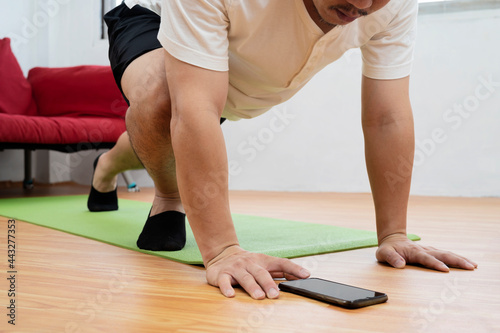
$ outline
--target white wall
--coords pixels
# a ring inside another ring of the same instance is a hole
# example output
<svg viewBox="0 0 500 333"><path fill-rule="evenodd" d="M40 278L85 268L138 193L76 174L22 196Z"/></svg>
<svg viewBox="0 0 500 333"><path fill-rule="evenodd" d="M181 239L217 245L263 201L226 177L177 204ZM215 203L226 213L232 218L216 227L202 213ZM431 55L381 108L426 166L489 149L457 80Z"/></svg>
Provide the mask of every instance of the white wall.
<svg viewBox="0 0 500 333"><path fill-rule="evenodd" d="M420 33L417 51L417 60L413 77L412 98L415 111L417 138L421 142L427 140L428 146L432 131L442 129L447 141L434 144L436 148L431 152L424 154L426 148L419 148L420 155L415 157L421 162L416 165L413 192L420 194L472 196L500 196L500 101L500 9L467 13L456 13L444 19L444 15L427 15L420 18ZM484 83L491 80L496 83Z"/></svg>
<svg viewBox="0 0 500 333"><path fill-rule="evenodd" d="M418 40L411 83L411 96L415 117L417 146L412 193L421 195L478 196L500 196L500 106L500 10L419 16ZM271 112L257 119L227 125L225 129L230 160L239 168L234 168L231 187L236 189L314 191L364 192L370 191L364 163L362 134L360 123L360 55L357 49L323 71L300 93L275 111L290 114L289 124L278 131L267 130L276 116ZM464 104L462 114L455 112L454 106ZM437 131L439 142L431 141L433 131ZM484 80L496 82L493 87L483 85ZM260 136L255 144L252 139Z"/></svg>
<svg viewBox="0 0 500 333"><path fill-rule="evenodd" d="M500 82L500 10L490 10L443 14L428 14L419 16L419 33L411 89L418 143L412 193L426 195L477 196L500 196L500 137L497 128L500 123L500 86L484 87L482 79ZM360 121L360 60L358 51L352 51L341 60L325 69L293 99L257 119L223 124L231 170L231 189L312 191L369 192L369 187L364 164L363 143ZM35 65L66 66L88 63L107 64L106 44L98 40L97 0L86 1L54 0L64 2L44 33L40 33L38 38L45 41L44 45L29 44L42 50L34 62L31 48L24 50L20 56L24 70ZM66 163L66 171L58 174L83 184L90 181L90 166L95 154L64 155L58 162L60 166ZM143 173L135 172L136 181L143 186L150 186L152 181ZM0 180L4 180L6 151L0 154ZM433 132L440 129L445 142L429 142ZM9 3L16 8L15 15L23 14L28 6ZM455 104L465 104L464 109L461 114L452 111ZM38 5L46 1L31 1ZM0 33L5 25L0 21Z"/></svg>

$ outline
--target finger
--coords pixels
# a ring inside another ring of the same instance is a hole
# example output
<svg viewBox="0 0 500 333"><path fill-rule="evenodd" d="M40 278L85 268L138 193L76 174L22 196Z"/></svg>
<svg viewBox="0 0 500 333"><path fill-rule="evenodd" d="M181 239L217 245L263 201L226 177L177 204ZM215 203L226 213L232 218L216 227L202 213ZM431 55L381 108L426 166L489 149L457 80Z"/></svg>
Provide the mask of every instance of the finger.
<svg viewBox="0 0 500 333"><path fill-rule="evenodd" d="M256 281L265 292L268 298L279 298L279 292L277 287L270 273L259 265L253 264L247 268L248 272L254 277Z"/></svg>
<svg viewBox="0 0 500 333"><path fill-rule="evenodd" d="M434 269L439 271L448 272L449 268L441 261L432 255L428 253L420 251L414 255L410 263L415 263L424 265L426 267Z"/></svg>
<svg viewBox="0 0 500 333"><path fill-rule="evenodd" d="M376 259L382 262L386 262L390 265L396 268L404 268L406 264L405 260L394 248L385 246L386 247L380 247L376 253Z"/></svg>
<svg viewBox="0 0 500 333"><path fill-rule="evenodd" d="M270 273L274 280L279 279L285 279L289 281L292 280L298 280L299 278L293 275L281 272L270 272Z"/></svg>
<svg viewBox="0 0 500 333"><path fill-rule="evenodd" d="M445 252L443 253L448 254L460 259L464 260L463 261L460 266L453 266L456 267L468 269L472 269L477 268L478 264L475 262L463 256L447 251L439 251L441 252ZM467 265L468 262L471 265ZM468 267L463 267L466 266Z"/></svg>
<svg viewBox="0 0 500 333"><path fill-rule="evenodd" d="M472 262L466 258L447 251L435 251L431 252L431 254L438 259L447 265L453 267L470 270L474 270L477 266L477 264L473 262Z"/></svg>
<svg viewBox="0 0 500 333"><path fill-rule="evenodd" d="M273 272L283 272L284 275L293 276L300 279L304 279L310 277L310 272L306 269L299 265L294 263L288 259L279 258L273 257L268 257L267 263L265 267L268 271Z"/></svg>
<svg viewBox="0 0 500 333"><path fill-rule="evenodd" d="M228 274L222 274L219 276L218 285L220 290L223 295L230 298L235 296L235 292L233 287L232 286L232 277Z"/></svg>
<svg viewBox="0 0 500 333"><path fill-rule="evenodd" d="M269 272L273 278L274 279L286 279L285 273L281 272Z"/></svg>
<svg viewBox="0 0 500 333"><path fill-rule="evenodd" d="M299 279L299 278L293 275L282 272L269 272L273 278L274 279L282 279L291 280L295 280Z"/></svg>
<svg viewBox="0 0 500 333"><path fill-rule="evenodd" d="M284 273L285 279L288 280L296 280L301 279L295 276L290 274Z"/></svg>
<svg viewBox="0 0 500 333"><path fill-rule="evenodd" d="M233 274L235 279L240 285L252 298L257 299L263 299L266 295L262 289L256 281L253 275L251 274L245 269L238 268L238 270Z"/></svg>

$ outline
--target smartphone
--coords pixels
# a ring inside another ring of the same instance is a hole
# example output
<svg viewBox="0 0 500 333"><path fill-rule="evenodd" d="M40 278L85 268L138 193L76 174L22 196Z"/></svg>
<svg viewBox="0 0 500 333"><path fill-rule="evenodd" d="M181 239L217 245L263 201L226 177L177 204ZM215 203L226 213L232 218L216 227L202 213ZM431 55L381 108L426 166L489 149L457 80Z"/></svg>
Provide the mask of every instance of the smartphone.
<svg viewBox="0 0 500 333"><path fill-rule="evenodd" d="M388 300L388 296L384 293L378 292L356 287L335 282L317 278L308 278L310 279L295 280L283 282L279 284L280 290L293 293L350 309L354 309L367 306L385 302Z"/></svg>

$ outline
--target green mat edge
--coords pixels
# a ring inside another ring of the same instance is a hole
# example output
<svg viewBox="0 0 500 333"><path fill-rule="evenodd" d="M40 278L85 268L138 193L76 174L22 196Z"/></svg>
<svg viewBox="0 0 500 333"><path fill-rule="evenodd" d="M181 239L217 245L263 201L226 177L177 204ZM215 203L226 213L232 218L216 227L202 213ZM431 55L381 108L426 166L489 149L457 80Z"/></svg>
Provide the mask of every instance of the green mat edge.
<svg viewBox="0 0 500 333"><path fill-rule="evenodd" d="M185 264L196 265L202 265L202 263L195 261L189 261L178 259L172 259L166 258L159 253L160 251L155 251L143 250L139 248L132 248L125 246L119 245L114 243L99 239L93 237L85 236L61 229L48 226L33 222L21 220L20 221L31 224L65 233L106 244L120 248L126 249L132 251L148 254L156 256L160 258L169 260ZM348 249L344 249L333 251L321 251L311 255L297 255L287 256L286 258L290 259L311 256L332 253L341 252L359 249L366 248L376 247L378 245L364 245L356 247L352 247ZM421 238L414 234L408 234L407 236L410 240L415 241L421 240ZM309 222L297 221L292 222L300 222L307 223ZM18 219L16 216L11 219ZM263 252L256 252L257 253L261 253L268 254ZM241 215L246 215L244 214L238 214Z"/></svg>
<svg viewBox="0 0 500 333"><path fill-rule="evenodd" d="M379 245L373 245L369 244L371 245L364 245L353 247L351 247L347 249L343 249L332 251L320 251L314 254L308 255L297 255L287 256L288 259L304 257L332 253L342 252L359 249L375 247ZM417 235L413 234L412 234L407 234L408 239L412 240L413 241L418 241L422 239ZM267 253L255 251L253 252L267 254ZM297 221L300 222L304 223L308 223L310 222Z"/></svg>
<svg viewBox="0 0 500 333"><path fill-rule="evenodd" d="M202 265L202 263L195 261L189 261L178 259L172 259L166 258L159 253L164 251L157 251L143 250L137 247L133 248L125 246L120 245L110 242L92 237L82 235L54 227L48 226L38 223L24 220L17 217L9 217L2 215L0 215L8 219L15 219L27 223L69 234L91 240L117 247L137 252L153 255L161 258L186 264L195 265ZM287 256L288 259L318 255L330 253L341 252L365 248L375 247L378 245L363 245L347 249L343 249L334 251L321 251L316 253L312 255L297 255ZM408 239L414 241L418 241L422 239L414 234L407 234ZM315 224L315 223L300 221L291 220L275 218L271 218L276 220L302 223L306 223ZM255 216L257 215L239 214L233 214L231 215L246 216ZM134 201L136 200L124 199L119 199L122 200ZM10 199L25 199L23 198L7 198ZM268 253L262 252L255 252L262 253L266 254ZM343 228L345 227L336 226L336 227ZM73 196L79 196L78 194Z"/></svg>

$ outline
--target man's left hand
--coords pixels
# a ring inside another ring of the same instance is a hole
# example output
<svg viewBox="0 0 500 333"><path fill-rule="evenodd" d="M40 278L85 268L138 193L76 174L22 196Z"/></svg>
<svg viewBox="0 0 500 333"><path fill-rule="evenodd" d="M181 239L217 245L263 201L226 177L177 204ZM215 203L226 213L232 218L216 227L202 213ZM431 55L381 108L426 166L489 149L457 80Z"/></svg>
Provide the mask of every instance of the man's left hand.
<svg viewBox="0 0 500 333"><path fill-rule="evenodd" d="M393 234L386 237L382 240L376 253L377 260L381 262L386 262L392 266L398 268L404 268L406 264L418 264L428 268L434 269L439 271L448 272L450 267L473 270L477 267L476 263L464 257L448 251L439 250L433 247L423 246L419 245L408 239L406 235L402 234Z"/></svg>

